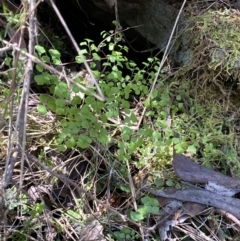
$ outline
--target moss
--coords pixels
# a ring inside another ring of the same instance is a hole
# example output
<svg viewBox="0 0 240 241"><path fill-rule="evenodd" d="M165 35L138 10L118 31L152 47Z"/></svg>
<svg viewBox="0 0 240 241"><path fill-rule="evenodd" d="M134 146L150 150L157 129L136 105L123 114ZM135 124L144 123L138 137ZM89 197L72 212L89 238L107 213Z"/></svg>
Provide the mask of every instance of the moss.
<svg viewBox="0 0 240 241"><path fill-rule="evenodd" d="M209 10L202 14L201 15L189 17L186 27L182 32L182 36L179 40L183 43L182 47L176 51L177 55L177 59L183 67L178 74L185 75L188 73L194 73L194 75L198 80L200 84L204 84L208 81L216 83L220 80L224 81L239 77L240 63L240 14L238 11L231 9L221 9L217 11Z"/></svg>

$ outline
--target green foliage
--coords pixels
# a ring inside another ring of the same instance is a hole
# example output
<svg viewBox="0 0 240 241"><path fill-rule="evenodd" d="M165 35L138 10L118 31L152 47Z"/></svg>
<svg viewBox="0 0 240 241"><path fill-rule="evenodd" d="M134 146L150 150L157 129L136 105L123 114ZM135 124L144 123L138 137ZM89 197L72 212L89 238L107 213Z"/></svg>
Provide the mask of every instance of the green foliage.
<svg viewBox="0 0 240 241"><path fill-rule="evenodd" d="M125 227L124 227L119 231L117 231L113 232L113 235L115 239L120 241L123 240L127 241L138 240L140 237L140 235L136 233L137 232L129 228Z"/></svg>
<svg viewBox="0 0 240 241"><path fill-rule="evenodd" d="M155 215L159 214L159 203L157 199L145 196L145 197L142 198L141 201L143 205L141 206L139 206L138 210L136 212L132 211L130 212L130 216L132 220L137 222L142 220L146 218L148 214L155 214Z"/></svg>
<svg viewBox="0 0 240 241"><path fill-rule="evenodd" d="M11 238L13 238L13 240L26 240L26 233L28 233L30 227L32 227L32 220L36 219L42 214L45 209L46 208L44 203L43 202L39 203L35 203L34 205L29 205L28 200L28 198L26 194L22 193L18 196L18 192L16 187L13 187L6 190L5 201L5 205L7 206L10 213L13 213L16 208L20 208L18 209L21 210L21 215L25 216L24 217L23 225L23 229L21 229L21 231L14 230L12 234L11 233ZM42 224L37 223L34 225L34 229L38 227Z"/></svg>
<svg viewBox="0 0 240 241"><path fill-rule="evenodd" d="M128 144L134 134L132 127L137 121L136 115L130 111L130 105L129 100L132 94L142 97L148 93L149 85L144 78L146 72L144 69L140 70L133 62L129 62L127 58L119 50L123 50L127 52L127 48L109 41L111 38L111 33L103 32L102 34L106 41L101 43L101 47L107 46L110 52L107 56L107 60L102 64L106 70L103 72L95 71L94 75L100 77L99 84L106 96L106 102L104 103L97 100L91 96L85 96L83 92L78 88L77 83L84 83L84 77L74 79L76 85L72 84L70 88L68 84L63 82L58 81L57 77L44 70L38 65L35 67L38 72L34 78L38 85L48 85L50 94L43 94L39 96L42 104L37 107L40 114L44 114L49 110L61 116L60 125L60 133L56 141L59 150L63 151L68 148L76 148L74 147L86 148L94 141L98 141L104 145L109 142L112 125L109 125L109 119L115 119L119 118L120 114L119 110L123 110L127 116L124 119L124 123L123 127L116 126L117 129L121 129L123 142L119 142L119 159L124 160L133 152L137 145L143 145L141 138L135 138ZM52 50L47 51L41 46L34 47L43 61L56 64L60 62L60 52ZM100 58L97 52L98 49L91 40L88 39L80 44L83 48L81 53L86 56L90 53L97 62ZM157 59L151 59L149 64L146 63L147 67L157 64ZM123 76L122 68L126 68L130 70L128 75ZM81 56L77 56L75 60L79 63L83 62ZM127 148L127 152L123 151Z"/></svg>
<svg viewBox="0 0 240 241"><path fill-rule="evenodd" d="M135 63L124 56L128 51L127 47L121 45L121 35L113 40L113 32L105 32L101 33L104 39L97 47L92 40L87 39L81 43L83 58L88 59L91 55L90 64L93 70L96 66L92 62L100 60L99 50L107 47L108 51L107 58L102 61L103 71L94 70L94 75L98 77L98 82L107 99L104 103L87 94L79 88L78 83L88 86L84 76L75 77L73 83L67 83L63 81L59 81L57 76L46 71L40 65L36 65L37 74L33 77L38 85L48 86L49 93L40 95L41 104L37 109L42 116L49 110L57 115L59 120L59 134L55 140L55 144L60 152L70 148L87 148L95 141L107 146L111 142L115 142L114 133L120 131L121 139L117 141L118 150L117 157L123 164L121 171L125 177L128 172L124 163L134 155L138 157L134 162L137 169L147 165L151 159L153 169L162 168L169 162L174 148L176 153L182 153L186 152L196 154L200 147L203 155L219 156L216 148L221 142L226 143L226 137L222 136L222 132L215 128L214 118L205 116L202 105L197 103L194 99L187 95L185 89L190 88L187 80L183 82L181 89L177 90L176 81L168 84L163 82L166 70L161 73L157 88L153 92L150 98L147 98L149 91L159 65L159 60L155 58L149 58L143 64L144 68L139 68ZM153 122L153 126L146 124L141 125L139 129L135 130L139 117L137 113L131 110L132 98L143 99L147 110L145 114L146 120ZM47 51L41 46L35 46L38 56L45 62L56 65L61 63L61 54L56 50L51 49ZM77 63L83 64L82 56L76 56ZM205 121L203 129L199 124L199 118Z"/></svg>
<svg viewBox="0 0 240 241"><path fill-rule="evenodd" d="M87 39L80 44L83 56L76 56L76 62L82 64L84 59L88 60L90 54L91 58L90 65L106 98L106 102L101 102L79 88L78 82L89 88L85 76L74 77L74 83L67 83L63 81L59 81L57 76L46 71L41 66L36 65L37 73L34 78L38 85L48 86L49 93L40 95L41 104L38 108L39 113L43 115L49 110L58 116L59 123L58 128L59 133L54 142L59 151L64 151L68 148L87 148L93 143L97 142L107 147L111 143L117 142L116 156L120 164L119 171L123 177L127 177L128 171L126 164L129 160L139 169L150 164L153 170L162 170L172 158L173 148L176 153L187 153L196 154L198 150L207 161L203 164L208 167L221 156L229 155L231 149L227 144L230 136L223 135L220 124L215 117L221 108L217 106L211 110L212 115L207 114L205 105L199 102L187 92L191 86L188 79L181 81L181 89L177 80L167 83L162 80L166 77L166 69L161 73L158 83L151 96L147 98L152 83L160 61L156 58L148 58L143 64L144 68L139 68L136 64L123 55L128 51L127 47L121 45L121 34L114 40L111 32L102 32L103 40L97 47L92 40ZM56 50L46 50L41 46L36 46L37 53L44 62L57 65L61 62L61 54ZM143 204L136 212L131 212L131 218L136 221L143 220L149 212L155 215L158 211L158 206ZM139 119L139 113L131 109L132 98L140 99L146 108L144 123L136 130ZM102 71L96 69L93 62L101 59L98 52L103 48L107 48L106 59L102 60ZM172 179L168 178L163 184L170 187L176 185ZM236 161L236 153L231 152L232 164ZM118 185L123 190L129 192L129 187ZM219 150L219 146L224 146L227 154ZM114 135L120 131L120 139L116 140ZM235 164L238 174L240 168Z"/></svg>
<svg viewBox="0 0 240 241"><path fill-rule="evenodd" d="M113 177L112 181L117 189L121 189L126 195L131 195L132 188L126 181L129 176L128 164L140 171L143 167L148 169L154 183L158 188L169 187L179 188L179 184L170 173L168 165L174 152L201 156L203 165L214 168L217 163L222 172L228 173L232 171L240 177L238 134L234 129L240 130L238 121L234 121L236 114L234 109L234 114L229 111L229 97L217 102L219 94L215 95L208 89L198 88L208 80L217 84L223 79L227 79L231 74L234 78L239 76L239 18L233 10L214 11L210 10L190 21L187 31L193 32L197 37L188 38L188 33L184 36L190 41L185 43L189 50L182 55L184 66L166 81L171 70L166 66L161 72L155 88L150 97L148 95L160 63L157 57L150 57L145 60L140 67L133 61L127 58L128 48L124 43L122 34L111 31L101 33L103 40L97 47L91 39L86 39L80 43L81 55L75 56L76 64L82 65L86 59L106 98L106 102L102 102L94 98L90 91L95 92L95 87L90 85L86 75L82 73L75 77L73 73L69 74L70 82L48 71L40 64L35 64L34 80L40 86L45 88L46 92L38 97L42 103L37 106L38 113L43 117L50 113L54 114L56 121L55 126L58 133L50 143L45 143L39 156L46 160L45 145L50 145L62 152L68 149L86 149L93 145L109 151L110 147L114 146L113 154L118 164L111 166L111 159L107 160L109 165L124 181ZM27 195L21 194L16 200L16 188L7 189L5 200L9 210L9 215L19 209L24 218L22 231L13 231L11 238L15 240L26 240L26 235L31 229L40 229L41 222L36 222L32 226L32 221L42 215L46 208L44 203L29 203ZM157 199L143 195L140 206L135 211L129 210L127 215L134 221L143 223L149 215L159 215L159 204ZM57 49L52 48L48 49L45 45L35 45L36 56L46 63L62 71L61 67L64 45L59 40ZM9 85L14 75L12 56L6 56L5 65L8 70L2 72L0 83L0 112L2 120L2 114L8 107L4 100L10 95ZM72 225L76 222L83 223L85 215L85 204L82 200L76 205L74 210L67 210L64 214L69 220ZM6 9L4 13L8 15L6 28L0 32L1 38L6 37L8 29L21 26L23 14L13 14ZM125 227L117 231L113 232L110 236L117 240L137 240L141 237L129 227ZM19 60L16 71L16 84L20 85L24 75L25 63ZM14 105L19 104L20 87L14 96ZM145 106L146 108L142 122L138 125ZM79 84L84 85L89 91L83 91ZM168 175L161 174L167 168ZM101 60L102 70L97 66ZM224 94L225 89L220 85L220 89ZM222 104L227 99L227 107ZM67 73L74 71L65 69ZM50 162L50 166L57 164Z"/></svg>
<svg viewBox="0 0 240 241"><path fill-rule="evenodd" d="M20 194L19 199L16 198L17 194L17 190L16 187L11 187L13 188L7 189L5 200L6 205L8 206L9 210L13 210L15 208L19 206L23 207L22 208L23 213L25 214L29 212L29 207L27 205L27 199L26 195L22 194Z"/></svg>

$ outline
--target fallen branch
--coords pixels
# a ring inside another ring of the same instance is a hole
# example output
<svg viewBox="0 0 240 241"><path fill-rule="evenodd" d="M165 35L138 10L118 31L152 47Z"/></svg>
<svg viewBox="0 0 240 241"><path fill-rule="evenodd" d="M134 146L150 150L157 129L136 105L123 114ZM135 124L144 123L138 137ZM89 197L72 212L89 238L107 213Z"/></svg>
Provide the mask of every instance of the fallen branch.
<svg viewBox="0 0 240 241"><path fill-rule="evenodd" d="M240 219L240 214L239 210L240 204L240 199L224 196L219 195L213 192L205 190L175 190L175 191L170 193L170 192L145 188L144 189L145 191L155 195L163 197L176 199L182 201L186 201L203 204L207 206L210 206L221 209L225 211L230 213L239 219Z"/></svg>

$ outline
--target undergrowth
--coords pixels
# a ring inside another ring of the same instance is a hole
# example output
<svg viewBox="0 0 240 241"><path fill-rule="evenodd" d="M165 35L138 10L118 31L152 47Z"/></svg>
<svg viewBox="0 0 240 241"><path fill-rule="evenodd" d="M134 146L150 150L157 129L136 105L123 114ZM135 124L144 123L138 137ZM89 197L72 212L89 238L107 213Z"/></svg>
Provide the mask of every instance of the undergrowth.
<svg viewBox="0 0 240 241"><path fill-rule="evenodd" d="M239 124L235 119L240 115L236 110L239 106L234 104L235 97L230 86L220 83L222 92L227 93L218 99L219 91L215 85L199 84L189 73L195 67L195 62L186 68L181 68L175 75L169 75L169 65L162 70L155 88L150 97L150 89L161 61L157 57L150 57L143 62L141 68L131 60L127 58L128 48L119 33L102 31L102 42L98 45L88 38L80 43L82 55L77 55L73 64L64 64L61 58L61 49L47 49L40 43L35 46L35 55L39 60L57 70L58 73L45 68L40 62L34 65L34 79L30 100L35 104L29 105L27 131L27 152L36 157L43 164L39 167L36 163L24 167L24 188L18 196L16 181L20 176L20 162L16 164L13 176L14 181L6 191L6 204L9 212L4 216L8 225L13 225L12 229L7 230L1 237L7 236L12 240L29 240L40 232L43 240L86 240L89 230L97 229L101 237L105 236L107 240L140 240L143 236L143 227L149 225L150 218L158 215L160 209L158 200L140 192L142 186L152 184L159 188L173 187L180 188L181 184L173 174L171 164L173 153L183 153L199 159L203 165L227 174L234 173L239 177L240 173L238 142L238 132ZM22 80L24 72L24 61L19 60L16 81L18 87L15 92L13 102L13 109L9 108L8 97L11 90L11 80L14 73L13 66L13 57L8 52L4 64L6 71L2 73L0 89L1 95L0 109L1 113L1 161L6 159L8 144L8 123L15 120L17 108L22 90ZM93 94L97 91L88 72L82 66L86 59L98 84L105 96L105 101L98 100ZM64 174L79 184L84 191L80 195L72 183L66 185L64 178L60 184L58 175ZM213 57L206 67L219 71L220 63ZM209 20L209 15L198 17L198 25L194 31L198 31L204 22ZM204 67L203 78L208 74L203 64L204 59L198 59L198 66ZM223 74L233 71L233 65L224 67ZM158 235L150 233L151 240L159 240ZM223 13L215 18L222 21ZM62 189L58 194L54 189ZM55 174L50 173L47 165ZM72 204L66 207L64 203ZM63 202L61 198L69 201Z"/></svg>

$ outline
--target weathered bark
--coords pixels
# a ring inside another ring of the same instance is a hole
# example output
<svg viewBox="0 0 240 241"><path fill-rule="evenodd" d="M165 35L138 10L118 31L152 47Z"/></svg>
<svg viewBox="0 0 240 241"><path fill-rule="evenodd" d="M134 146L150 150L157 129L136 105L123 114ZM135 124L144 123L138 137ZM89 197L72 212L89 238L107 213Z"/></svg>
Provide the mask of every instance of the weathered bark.
<svg viewBox="0 0 240 241"><path fill-rule="evenodd" d="M177 190L173 193L169 193L161 190L156 190L145 188L144 189L145 191L157 196L158 196L175 199L177 200L190 202L203 204L203 205L215 207L228 212L240 219L239 208L240 204L240 200L236 198L228 197L219 195L213 192L212 192L205 190L192 190L188 189L186 190Z"/></svg>

